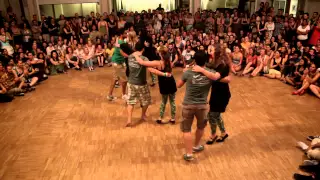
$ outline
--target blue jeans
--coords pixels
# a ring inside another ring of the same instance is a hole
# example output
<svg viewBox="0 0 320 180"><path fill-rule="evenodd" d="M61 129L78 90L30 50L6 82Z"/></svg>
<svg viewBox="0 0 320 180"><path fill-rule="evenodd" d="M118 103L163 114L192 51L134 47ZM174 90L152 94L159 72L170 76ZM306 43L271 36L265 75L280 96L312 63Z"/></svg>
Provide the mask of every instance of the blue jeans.
<svg viewBox="0 0 320 180"><path fill-rule="evenodd" d="M88 68L89 67L93 67L93 60L91 59L87 59L89 60L85 60L85 62Z"/></svg>

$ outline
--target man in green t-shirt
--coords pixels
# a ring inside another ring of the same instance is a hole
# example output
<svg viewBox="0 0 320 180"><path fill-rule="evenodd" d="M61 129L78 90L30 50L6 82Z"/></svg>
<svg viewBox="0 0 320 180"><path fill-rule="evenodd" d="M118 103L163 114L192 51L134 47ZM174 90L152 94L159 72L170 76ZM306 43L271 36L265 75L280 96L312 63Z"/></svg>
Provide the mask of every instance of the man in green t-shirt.
<svg viewBox="0 0 320 180"><path fill-rule="evenodd" d="M126 72L125 57L129 56L123 52L120 48L120 45L124 43L124 39L126 38L126 33L124 30L120 30L119 32L119 36L117 40L115 45L115 49L111 59L113 68L114 70L114 78L110 86L110 90L108 95L107 97L109 101L115 100L115 98L112 94L115 87L116 82L119 81L120 81L122 88L122 99L127 99L126 90L127 81Z"/></svg>
<svg viewBox="0 0 320 180"><path fill-rule="evenodd" d="M183 73L182 78L177 83L177 87L180 88L186 83L186 89L185 96L183 102L182 115L181 130L183 133L186 151L186 154L184 154L184 158L187 162L193 160L193 152L199 152L204 150L204 146L199 144L203 134L205 128L207 123L207 119L206 117L208 109L207 106L207 99L208 93L211 87L212 79L216 80L220 78L220 73L213 73L214 77L209 79L205 74L193 71L189 69ZM204 67L208 57L205 52L199 51L194 56L196 65ZM194 117L196 117L197 121L197 128L195 141L193 148L192 144L192 140L191 129ZM210 73L209 69L204 73Z"/></svg>
<svg viewBox="0 0 320 180"><path fill-rule="evenodd" d="M147 57L141 56L144 50L144 46L141 42L137 42L135 46L136 52L128 56L129 77L128 78L128 97L127 101L128 107L128 119L126 127L131 127L132 119L132 115L134 106L139 99L142 110L141 120L146 120L146 112L148 107L151 103L151 97L149 89L147 82L147 70L152 73L161 76L170 77L172 74L162 72L151 67L159 67L159 69L164 68L160 61L149 61Z"/></svg>

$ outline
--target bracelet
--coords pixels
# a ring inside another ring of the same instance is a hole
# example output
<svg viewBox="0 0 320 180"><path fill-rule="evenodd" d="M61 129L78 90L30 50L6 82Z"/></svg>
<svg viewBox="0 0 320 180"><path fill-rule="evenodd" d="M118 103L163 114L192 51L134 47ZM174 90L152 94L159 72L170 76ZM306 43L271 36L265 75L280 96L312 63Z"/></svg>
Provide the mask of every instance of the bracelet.
<svg viewBox="0 0 320 180"><path fill-rule="evenodd" d="M167 73L165 71L164 76L165 77L167 77Z"/></svg>

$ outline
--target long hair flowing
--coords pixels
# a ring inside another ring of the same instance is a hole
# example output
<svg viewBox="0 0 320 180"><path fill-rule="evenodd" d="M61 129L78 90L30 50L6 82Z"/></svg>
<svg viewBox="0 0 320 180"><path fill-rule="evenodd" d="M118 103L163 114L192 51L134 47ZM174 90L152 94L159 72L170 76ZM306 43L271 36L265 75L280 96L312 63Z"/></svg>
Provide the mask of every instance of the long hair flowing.
<svg viewBox="0 0 320 180"><path fill-rule="evenodd" d="M213 66L213 68L217 68L219 65L223 64L225 66L229 66L230 64L230 58L228 54L226 52L226 47L225 49L222 45L218 44L217 44L214 49Z"/></svg>
<svg viewBox="0 0 320 180"><path fill-rule="evenodd" d="M128 34L128 42L127 42L129 46L133 49L134 49L135 45L138 41L138 36L137 38L136 32L132 31L131 30Z"/></svg>

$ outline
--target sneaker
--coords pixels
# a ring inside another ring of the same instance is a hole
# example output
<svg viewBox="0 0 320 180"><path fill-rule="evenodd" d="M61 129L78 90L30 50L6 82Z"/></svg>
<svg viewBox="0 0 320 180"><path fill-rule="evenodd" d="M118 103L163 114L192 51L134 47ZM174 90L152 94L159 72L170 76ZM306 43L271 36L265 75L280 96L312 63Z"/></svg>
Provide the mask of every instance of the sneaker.
<svg viewBox="0 0 320 180"><path fill-rule="evenodd" d="M115 88L119 88L120 86L119 81L117 81L115 85Z"/></svg>
<svg viewBox="0 0 320 180"><path fill-rule="evenodd" d="M190 161L194 160L194 156L192 155L190 155L184 154L183 157L185 161Z"/></svg>
<svg viewBox="0 0 320 180"><path fill-rule="evenodd" d="M201 145L197 147L193 147L193 152L195 153L196 152L200 152L204 150L204 146L202 145Z"/></svg>
<svg viewBox="0 0 320 180"><path fill-rule="evenodd" d="M117 99L117 98L111 95L112 96L108 95L107 98L109 101L113 101Z"/></svg>
<svg viewBox="0 0 320 180"><path fill-rule="evenodd" d="M127 100L128 98L128 96L126 94L122 96L123 101L124 100Z"/></svg>
<svg viewBox="0 0 320 180"><path fill-rule="evenodd" d="M304 144L306 143L301 142L297 142L297 146L301 148L301 149L305 151L306 150L309 148L308 145Z"/></svg>
<svg viewBox="0 0 320 180"><path fill-rule="evenodd" d="M303 164L301 164L305 166L312 165L317 165L320 163L316 160L304 160Z"/></svg>
<svg viewBox="0 0 320 180"><path fill-rule="evenodd" d="M24 96L26 94L22 93L17 93L16 96Z"/></svg>
<svg viewBox="0 0 320 180"><path fill-rule="evenodd" d="M312 140L316 138L320 138L320 136L309 136L308 135L307 140L313 141Z"/></svg>
<svg viewBox="0 0 320 180"><path fill-rule="evenodd" d="M293 177L294 177L295 180L312 180L315 179L311 176L307 176L295 173Z"/></svg>

